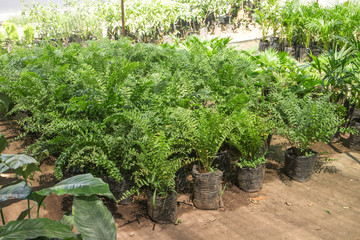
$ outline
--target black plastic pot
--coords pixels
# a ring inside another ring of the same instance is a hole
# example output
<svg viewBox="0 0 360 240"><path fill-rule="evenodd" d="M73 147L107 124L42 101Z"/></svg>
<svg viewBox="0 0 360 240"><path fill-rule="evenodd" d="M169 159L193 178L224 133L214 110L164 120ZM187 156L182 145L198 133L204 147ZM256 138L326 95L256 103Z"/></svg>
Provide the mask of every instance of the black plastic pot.
<svg viewBox="0 0 360 240"><path fill-rule="evenodd" d="M290 56L295 57L295 52L294 48L290 47L284 47L284 51L288 53Z"/></svg>
<svg viewBox="0 0 360 240"><path fill-rule="evenodd" d="M308 55L309 57L308 52L310 51L306 48L300 47L299 50L299 58L298 60L302 62L303 62L307 60L308 60Z"/></svg>
<svg viewBox="0 0 360 240"><path fill-rule="evenodd" d="M352 126L359 132L356 134L351 134L350 139L350 149L358 151L360 151L360 122L356 123Z"/></svg>
<svg viewBox="0 0 360 240"><path fill-rule="evenodd" d="M207 38L207 34L208 30L207 27L202 27L202 29L201 27L199 31L200 37L200 38L205 39Z"/></svg>
<svg viewBox="0 0 360 240"><path fill-rule="evenodd" d="M317 57L322 53L322 52L321 48L317 45L312 45L311 47L310 45L310 50L312 54L313 55Z"/></svg>
<svg viewBox="0 0 360 240"><path fill-rule="evenodd" d="M351 134L350 139L350 149L358 151L360 151L360 109L355 109L352 115L351 120L351 125L354 129L358 130L358 133L356 134Z"/></svg>
<svg viewBox="0 0 360 240"><path fill-rule="evenodd" d="M312 58L310 55L311 52L309 51L311 51L310 48L305 48L305 52L306 58L305 56L304 62L306 59L310 62L312 62L313 59Z"/></svg>
<svg viewBox="0 0 360 240"><path fill-rule="evenodd" d="M270 45L268 40L262 41L264 40L260 40L259 43L259 51L264 51L269 48Z"/></svg>
<svg viewBox="0 0 360 240"><path fill-rule="evenodd" d="M108 183L110 191L111 191L116 199L119 199L123 197L125 193L131 189L131 182L127 179L131 179L130 178L129 176L126 176L120 183L110 177L102 177L103 181L107 183ZM131 204L132 200L132 196L128 196L128 197L120 201L119 204L124 205L126 205Z"/></svg>
<svg viewBox="0 0 360 240"><path fill-rule="evenodd" d="M287 42L286 38L282 38L282 40L279 44L280 50L278 51L285 51L285 49Z"/></svg>
<svg viewBox="0 0 360 240"><path fill-rule="evenodd" d="M237 167L237 173L238 187L247 192L256 192L261 190L263 184L265 173L265 164L261 164L255 168L243 168Z"/></svg>
<svg viewBox="0 0 360 240"><path fill-rule="evenodd" d="M280 48L279 37L271 37L270 40L270 47L274 49L276 51L280 51Z"/></svg>
<svg viewBox="0 0 360 240"><path fill-rule="evenodd" d="M147 211L150 218L154 221L158 223L167 224L175 223L177 219L177 193L175 192L168 193L166 197L164 197L156 195L155 198L155 205L153 200L154 192L148 190L147 195Z"/></svg>
<svg viewBox="0 0 360 240"><path fill-rule="evenodd" d="M223 207L222 193L222 187L221 180L223 173L222 171L218 170L215 172L199 173L198 169L196 165L194 165L192 171L193 179L194 183L193 190L193 202L195 206L200 209L209 210L215 210L219 208Z"/></svg>
<svg viewBox="0 0 360 240"><path fill-rule="evenodd" d="M268 151L270 147L272 138L273 136L273 134L269 134L267 140L266 138L265 146L265 150Z"/></svg>
<svg viewBox="0 0 360 240"><path fill-rule="evenodd" d="M229 16L227 15L221 15L220 14L219 19L220 24L228 24L229 22Z"/></svg>
<svg viewBox="0 0 360 240"><path fill-rule="evenodd" d="M295 148L290 148L286 150L285 155L285 169L289 177L299 182L305 182L310 180L312 174L315 161L318 155L317 153L311 150L310 151L314 154L311 156L298 156L297 157Z"/></svg>

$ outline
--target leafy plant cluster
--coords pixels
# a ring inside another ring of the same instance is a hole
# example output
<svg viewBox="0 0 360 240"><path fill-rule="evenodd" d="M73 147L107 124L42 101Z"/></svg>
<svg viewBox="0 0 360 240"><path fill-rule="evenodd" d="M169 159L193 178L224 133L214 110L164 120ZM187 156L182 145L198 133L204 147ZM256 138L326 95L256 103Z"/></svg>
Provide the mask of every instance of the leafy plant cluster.
<svg viewBox="0 0 360 240"><path fill-rule="evenodd" d="M69 239L116 239L116 233L115 222L111 214L100 199L95 195L101 195L116 200L110 191L108 185L98 178L94 178L91 174L78 175L60 182L54 186L37 191L32 190L29 180L31 175L36 171L40 171L39 167L39 162L30 156L22 154L0 154L0 174L10 170L14 172L17 178L15 182L7 184L0 189L0 212L2 224L0 227L0 233L1 239ZM72 211L65 214L60 222L46 218L40 218L40 212L41 206L45 206L44 202L45 198L52 194L62 195L67 194L75 197ZM21 212L16 220L6 223L2 209L1 203L10 199L26 200L28 204L28 208ZM0 134L0 152L2 152L8 144L4 136ZM37 205L36 218L31 218L31 210ZM75 225L79 234L74 234L72 231Z"/></svg>
<svg viewBox="0 0 360 240"><path fill-rule="evenodd" d="M355 1L348 1L324 7L315 2L304 4L298 0L288 0L284 3L276 0L268 0L261 3L260 8L256 9L254 15L255 20L259 23L263 31L263 40L265 40L271 28L275 37L280 37L280 42L286 37L286 46L289 47L299 44L307 48L313 45L321 49L329 50L332 45L337 42L345 43L337 37L350 37L359 35L360 7L359 2Z"/></svg>
<svg viewBox="0 0 360 240"><path fill-rule="evenodd" d="M329 96L326 95L315 98L310 95L306 95L300 100L293 92L284 92L282 93L277 93L272 95L276 100L276 120L278 121L277 126L277 132L287 138L292 146L294 146L298 156L302 156L306 154L312 144L318 142L329 142L330 138L340 129L338 129L345 121L338 115L333 113L337 111L337 106L329 101Z"/></svg>
<svg viewBox="0 0 360 240"><path fill-rule="evenodd" d="M336 49L314 59L313 63L300 64L286 53L280 53L270 50L257 54L227 48L228 38L203 41L191 36L186 41L160 45L142 44L133 44L128 40L111 41L107 39L87 41L85 45L73 44L67 47L44 41L39 46L14 48L11 54L7 53L0 55L0 91L10 96L13 103L9 115L16 114L25 132L36 137L36 142L28 150L34 154L47 151L58 157L56 164L56 176L60 179L66 174L91 173L96 176L108 176L120 182L124 175L130 175L135 185L129 194L145 186L159 193L165 194L175 189L175 173L185 164L196 161L203 171L213 171L220 152L228 147L235 147L240 166L253 167L264 162L264 142L275 128L301 150L318 141L325 141L338 130L343 121L338 114L339 107L334 99L341 93L356 104L358 77L357 41L353 39L351 47L346 46L340 52ZM351 56L351 61L344 60Z"/></svg>
<svg viewBox="0 0 360 240"><path fill-rule="evenodd" d="M28 150L35 154L45 150L58 157L56 164L56 176L60 179L64 173L91 173L97 176L108 176L120 182L125 174L131 175L137 189L145 185L162 194L175 189L174 178L176 171L186 163L197 161L205 172L214 168L213 162L219 150L229 138L238 120L234 116L245 108L255 116L260 103L264 104L261 87L267 78L264 74L255 72L256 66L249 61L242 58L242 54L235 50L226 47L230 39L218 39L202 42L195 36L182 43L159 45L133 44L124 38L119 41L102 40L98 41L88 41L86 45L74 44L68 47L54 46L51 42L29 48L15 47L11 54L5 53L0 56L0 73L1 91L12 97L13 106L8 114L17 114L21 125L26 132L36 137L36 141ZM261 132L262 138L271 131ZM269 116L263 113L264 119Z"/></svg>
<svg viewBox="0 0 360 240"><path fill-rule="evenodd" d="M32 25L35 29L36 35L40 38L53 38L68 42L87 40L93 38L100 38L106 34L109 38L116 39L120 36L122 24L121 4L121 0L111 1L87 0L86 1L64 0L63 7L59 7L53 4L47 5L39 3L30 3L25 5L21 17L13 19L12 22L22 25L26 24L27 28ZM229 1L221 0L208 0L204 1L184 0L137 0L135 1L124 1L125 9L125 26L128 34L133 37L138 41L145 41L156 40L169 33L176 35L183 36L188 32L194 32L198 31L200 26L206 26L207 22L210 16L214 17L223 14L231 14L232 10L238 8L242 0L233 0ZM11 40L19 40L12 37Z"/></svg>

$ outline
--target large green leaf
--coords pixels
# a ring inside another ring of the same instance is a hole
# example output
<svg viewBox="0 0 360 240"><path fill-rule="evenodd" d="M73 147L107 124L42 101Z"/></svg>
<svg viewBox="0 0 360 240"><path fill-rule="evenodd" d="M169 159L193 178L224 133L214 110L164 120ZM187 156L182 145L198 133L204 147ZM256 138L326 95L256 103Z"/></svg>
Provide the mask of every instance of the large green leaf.
<svg viewBox="0 0 360 240"><path fill-rule="evenodd" d="M66 225L69 226L70 230L71 228L72 230L75 223L74 220L74 216L72 215L72 211L68 211L70 212L65 213L62 218L61 222Z"/></svg>
<svg viewBox="0 0 360 240"><path fill-rule="evenodd" d="M2 154L0 157L2 161L12 169L24 168L25 167L28 165L33 164L39 164L34 158L28 155L22 154Z"/></svg>
<svg viewBox="0 0 360 240"><path fill-rule="evenodd" d="M61 223L61 222L44 218L38 218L34 219L28 219L10 222L4 226L0 226L0 240L15 240L32 239L41 236L49 238L58 238L62 239L67 238L76 238L76 236L70 229L67 225Z"/></svg>
<svg viewBox="0 0 360 240"><path fill-rule="evenodd" d="M81 175L77 175L62 181L55 185L55 186L38 191L37 193L41 195L49 195L53 193L59 195L67 194L75 196L90 196L96 194L106 196L114 200L115 200L114 196L109 189L109 186L99 178L92 177L92 174L83 174Z"/></svg>
<svg viewBox="0 0 360 240"><path fill-rule="evenodd" d="M9 167L2 163L0 163L0 174L6 172L9 168Z"/></svg>
<svg viewBox="0 0 360 240"><path fill-rule="evenodd" d="M116 240L116 231L115 222L110 212L99 198L95 196L91 196L89 197L75 197L73 206L74 218L76 228L81 234L84 240Z"/></svg>
<svg viewBox="0 0 360 240"><path fill-rule="evenodd" d="M0 134L0 154L8 145L8 143L4 135Z"/></svg>
<svg viewBox="0 0 360 240"><path fill-rule="evenodd" d="M32 190L26 183L27 182L22 181L22 182L12 185L7 186L1 189L0 192L0 202L5 201L11 198L21 199L25 199L28 197Z"/></svg>
<svg viewBox="0 0 360 240"><path fill-rule="evenodd" d="M25 219L28 215L29 211L33 210L32 209L35 205L35 204L30 207L30 208L23 211L22 211L16 220L21 220Z"/></svg>
<svg viewBox="0 0 360 240"><path fill-rule="evenodd" d="M30 156L23 154L2 154L0 157L1 161L9 167L9 168L14 170L16 174L21 176L26 180L30 174L37 170L38 171L40 170L38 166L39 164L35 159Z"/></svg>

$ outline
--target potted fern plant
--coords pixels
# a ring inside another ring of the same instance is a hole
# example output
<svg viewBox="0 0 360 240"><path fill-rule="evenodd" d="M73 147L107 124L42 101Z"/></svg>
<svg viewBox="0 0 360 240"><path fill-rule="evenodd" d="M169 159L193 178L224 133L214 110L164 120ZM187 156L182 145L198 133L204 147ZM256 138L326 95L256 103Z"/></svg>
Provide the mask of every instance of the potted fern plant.
<svg viewBox="0 0 360 240"><path fill-rule="evenodd" d="M301 98L290 92L285 92L273 95L276 105L275 110L277 122L277 132L289 140L292 147L286 150L285 155L285 169L290 177L295 180L301 182L305 182L309 180L312 174L314 163L319 154L310 148L312 144L320 141L328 143L331 138L338 130L340 126L344 121L340 118L335 104L330 102L328 96L313 96L309 94Z"/></svg>
<svg viewBox="0 0 360 240"><path fill-rule="evenodd" d="M215 159L218 152L231 130L229 119L224 115L219 113L215 110L210 108L201 108L196 113L196 121L194 135L194 148L196 152L196 158L199 164L193 166L192 172L194 184L194 188L193 201L196 208L203 209L217 209L223 206L221 181L223 173L213 165Z"/></svg>
<svg viewBox="0 0 360 240"><path fill-rule="evenodd" d="M177 219L177 195L175 191L175 174L182 166L182 159L174 149L172 144L173 140L166 137L164 132L161 131L156 134L147 133L145 137L141 140L137 141L137 148L130 149L130 154L135 157L135 159L137 170L133 173L135 184L139 187L146 186L150 189L147 192L147 209L149 217L154 221L160 223L175 223Z"/></svg>
<svg viewBox="0 0 360 240"><path fill-rule="evenodd" d="M247 192L256 192L261 189L265 174L265 165L266 161L265 154L265 143L268 136L271 132L269 125L264 119L251 112L245 110L239 113L233 114L234 123L234 127L229 137L229 145L236 148L239 154L239 158L236 164L237 180L238 187Z"/></svg>

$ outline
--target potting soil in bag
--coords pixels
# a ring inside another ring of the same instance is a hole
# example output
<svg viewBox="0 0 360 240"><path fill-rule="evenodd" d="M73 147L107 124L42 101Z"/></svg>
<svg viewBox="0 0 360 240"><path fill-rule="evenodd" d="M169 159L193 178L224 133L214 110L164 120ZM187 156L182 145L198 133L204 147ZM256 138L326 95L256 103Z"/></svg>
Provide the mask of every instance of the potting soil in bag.
<svg viewBox="0 0 360 240"><path fill-rule="evenodd" d="M265 164L261 164L255 168L242 168L238 167L237 170L237 174L238 184L241 189L247 192L256 192L261 190L263 184L265 173Z"/></svg>
<svg viewBox="0 0 360 240"><path fill-rule="evenodd" d="M196 164L193 168L192 172L194 184L193 188L193 202L195 206L200 209L211 210L215 210L219 208L223 207L222 192L221 177L222 179L223 172L219 170L215 172L199 173Z"/></svg>
<svg viewBox="0 0 360 240"><path fill-rule="evenodd" d="M161 196L155 196L155 203L154 200L154 196L152 191L148 191L147 194L147 211L150 218L154 221L158 223L167 224L175 223L177 219L177 196L176 192L168 193L165 197Z"/></svg>

